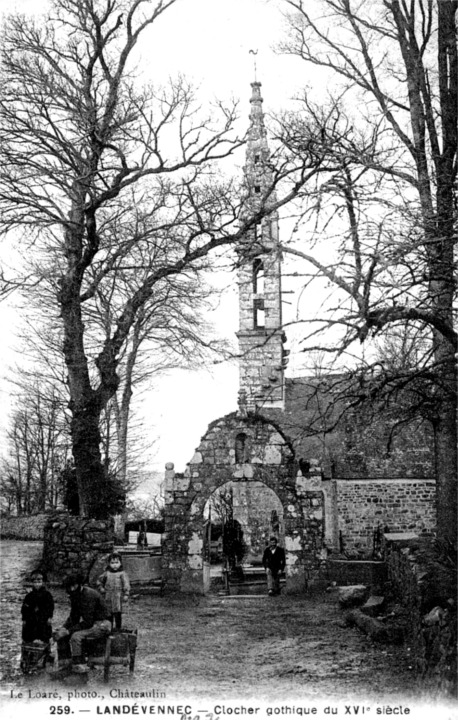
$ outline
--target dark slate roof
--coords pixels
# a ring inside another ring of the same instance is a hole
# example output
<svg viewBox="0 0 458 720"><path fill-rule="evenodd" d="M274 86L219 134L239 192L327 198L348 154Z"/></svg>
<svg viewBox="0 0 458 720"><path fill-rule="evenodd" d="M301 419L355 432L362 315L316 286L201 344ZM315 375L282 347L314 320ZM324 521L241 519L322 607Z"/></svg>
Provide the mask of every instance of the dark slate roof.
<svg viewBox="0 0 458 720"><path fill-rule="evenodd" d="M306 463L313 459L319 459L325 477L346 478L429 478L434 476L433 434L430 424L419 417L404 419L409 398L398 393L391 401L383 404L372 401L358 391L358 384L344 375L330 375L322 377L305 377L286 380L285 410L263 409L261 414L275 421L285 435L291 439L298 460L302 459Z"/></svg>

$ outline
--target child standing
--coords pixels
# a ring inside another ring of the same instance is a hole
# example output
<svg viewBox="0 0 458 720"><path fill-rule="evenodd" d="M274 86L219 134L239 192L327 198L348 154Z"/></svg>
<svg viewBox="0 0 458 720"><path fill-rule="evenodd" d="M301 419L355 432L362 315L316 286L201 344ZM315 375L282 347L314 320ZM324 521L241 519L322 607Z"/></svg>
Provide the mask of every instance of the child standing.
<svg viewBox="0 0 458 720"><path fill-rule="evenodd" d="M101 575L97 583L97 587L105 599L106 605L111 617L112 626L120 631L122 624L122 613L123 605L128 599L130 591L130 582L127 574L123 569L121 557L119 553L114 552L109 557L106 571Z"/></svg>
<svg viewBox="0 0 458 720"><path fill-rule="evenodd" d="M43 574L39 572L35 572L32 576L32 590L25 597L21 608L22 622L22 640L26 643L32 643L37 640L48 643L52 634L52 620L54 609L54 602L52 594L45 588Z"/></svg>

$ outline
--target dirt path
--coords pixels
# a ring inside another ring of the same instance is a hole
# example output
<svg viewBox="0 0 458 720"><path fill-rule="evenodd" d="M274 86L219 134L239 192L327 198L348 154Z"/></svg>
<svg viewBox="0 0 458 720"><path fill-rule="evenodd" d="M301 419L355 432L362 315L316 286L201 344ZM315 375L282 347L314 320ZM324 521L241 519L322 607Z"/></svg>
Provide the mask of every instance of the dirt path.
<svg viewBox="0 0 458 720"><path fill-rule="evenodd" d="M333 594L317 597L264 597L235 599L191 596L138 596L131 601L124 624L140 629L135 674L131 678L122 668L113 669L110 685L118 688L155 689L167 696L189 696L207 698L253 697L279 701L298 697L311 699L330 698L373 699L386 702L417 698L419 690L413 676L406 648L373 644L359 630L343 627L343 616ZM43 686L44 678L24 678L19 670L20 606L25 590L23 583L25 570L39 553L39 543L2 543L2 606L0 667L4 689L36 684ZM53 589L56 601L55 628L67 617L69 602L61 589ZM89 686L100 686L102 673L97 670L90 675Z"/></svg>
<svg viewBox="0 0 458 720"><path fill-rule="evenodd" d="M405 651L399 648L374 646L358 631L341 627L342 618L334 600L325 596L307 600L290 597L245 599L195 598L146 598L133 605L128 619L140 627L141 616L149 619L140 633L137 681L152 672L156 684L167 689L207 697L262 697L266 700L276 700L294 697L370 697L398 698L416 694L415 684Z"/></svg>

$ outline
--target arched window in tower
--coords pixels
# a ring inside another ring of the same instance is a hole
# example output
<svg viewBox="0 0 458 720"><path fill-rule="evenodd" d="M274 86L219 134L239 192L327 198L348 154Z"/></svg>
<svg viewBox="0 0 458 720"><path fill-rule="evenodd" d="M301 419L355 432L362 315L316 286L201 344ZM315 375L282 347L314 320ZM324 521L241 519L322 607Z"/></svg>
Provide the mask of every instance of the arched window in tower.
<svg viewBox="0 0 458 720"><path fill-rule="evenodd" d="M235 439L235 461L237 464L241 464L249 462L249 455L247 445L247 435L244 433L238 433Z"/></svg>
<svg viewBox="0 0 458 720"><path fill-rule="evenodd" d="M264 294L264 282L265 278L264 271L264 266L263 262L260 258L256 258L253 263L253 292L256 294Z"/></svg>
<svg viewBox="0 0 458 720"><path fill-rule="evenodd" d="M254 329L265 329L265 318L264 299L256 298L253 303L254 323Z"/></svg>

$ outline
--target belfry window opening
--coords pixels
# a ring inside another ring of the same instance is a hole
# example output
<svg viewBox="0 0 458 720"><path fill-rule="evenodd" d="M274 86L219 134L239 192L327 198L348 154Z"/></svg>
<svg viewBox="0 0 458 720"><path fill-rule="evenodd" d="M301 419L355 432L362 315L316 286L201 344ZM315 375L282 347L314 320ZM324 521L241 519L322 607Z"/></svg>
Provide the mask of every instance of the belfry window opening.
<svg viewBox="0 0 458 720"><path fill-rule="evenodd" d="M253 304L254 318L254 329L265 329L265 318L264 299L255 299Z"/></svg>
<svg viewBox="0 0 458 720"><path fill-rule="evenodd" d="M253 263L253 292L256 294L264 294L264 287L265 281L264 266L263 262L260 258L256 258Z"/></svg>

